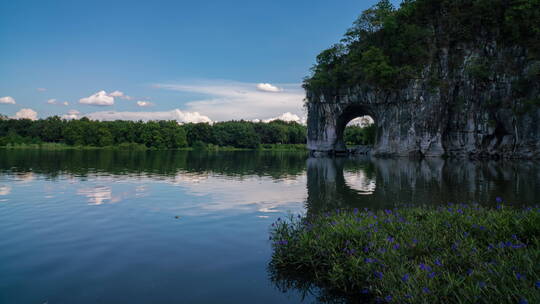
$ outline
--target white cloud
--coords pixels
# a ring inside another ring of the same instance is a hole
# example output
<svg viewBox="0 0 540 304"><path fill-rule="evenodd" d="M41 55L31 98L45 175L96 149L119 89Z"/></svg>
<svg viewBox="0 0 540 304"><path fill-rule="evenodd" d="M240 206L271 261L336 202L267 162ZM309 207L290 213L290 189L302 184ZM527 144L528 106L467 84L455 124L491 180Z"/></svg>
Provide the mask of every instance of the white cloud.
<svg viewBox="0 0 540 304"><path fill-rule="evenodd" d="M128 112L106 111L97 112L81 115L93 120L101 120L105 121L120 120L131 120L136 121L140 120L144 121L157 120L174 120L183 123L187 123L191 122L195 123L202 122L213 122L210 118L197 112L184 112L176 108L175 110L158 112Z"/></svg>
<svg viewBox="0 0 540 304"><path fill-rule="evenodd" d="M137 101L137 105L141 107L147 107L155 105L151 102L147 101Z"/></svg>
<svg viewBox="0 0 540 304"><path fill-rule="evenodd" d="M76 110L72 109L73 110L69 110L68 113L62 116L63 119L68 119L66 120L74 119L78 119L79 117L80 112Z"/></svg>
<svg viewBox="0 0 540 304"><path fill-rule="evenodd" d="M81 98L78 103L84 104L102 106L110 106L114 104L114 97L107 94L106 91L102 90L90 96L85 98Z"/></svg>
<svg viewBox="0 0 540 304"><path fill-rule="evenodd" d="M14 104L16 103L14 98L10 96L4 96L6 97L1 97L0 100L0 104Z"/></svg>
<svg viewBox="0 0 540 304"><path fill-rule="evenodd" d="M114 97L119 97L124 96L124 93L120 91L116 90L117 91L114 91L108 94L109 96Z"/></svg>
<svg viewBox="0 0 540 304"><path fill-rule="evenodd" d="M116 90L108 94L108 96L112 97L116 97L127 100L131 100L133 98L130 96L126 95L121 91Z"/></svg>
<svg viewBox="0 0 540 304"><path fill-rule="evenodd" d="M39 92L44 92L48 90L45 88L37 88L36 90Z"/></svg>
<svg viewBox="0 0 540 304"><path fill-rule="evenodd" d="M284 84L280 85L281 91L277 92L260 91L257 84L226 81L212 81L190 84L157 84L153 87L171 90L209 95L208 99L191 101L186 103L187 109L189 111L202 113L211 117L215 120L220 121L244 119L248 120L259 119L266 117L276 117L288 112L298 116L303 116L304 112L303 106L303 102L305 94L300 84Z"/></svg>
<svg viewBox="0 0 540 304"><path fill-rule="evenodd" d="M259 91L268 92L280 92L284 90L280 88L269 83L258 83L256 87Z"/></svg>
<svg viewBox="0 0 540 304"><path fill-rule="evenodd" d="M361 116L363 117L359 117L352 120L346 125L351 126L356 126L365 127L370 125L374 123L374 120L369 116Z"/></svg>
<svg viewBox="0 0 540 304"><path fill-rule="evenodd" d="M302 120L298 115L290 113L291 112L286 112L281 115L276 117L263 120L262 121L266 123L276 120L280 120L288 122L295 121L293 122L301 123L302 121Z"/></svg>
<svg viewBox="0 0 540 304"><path fill-rule="evenodd" d="M27 108L24 108L17 112L13 118L18 119L24 119L37 120L37 112L31 109Z"/></svg>
<svg viewBox="0 0 540 304"><path fill-rule="evenodd" d="M57 105L61 105L68 106L69 104L70 103L66 101L62 102L58 101L59 100L52 98L54 99L48 99L47 102L48 104Z"/></svg>

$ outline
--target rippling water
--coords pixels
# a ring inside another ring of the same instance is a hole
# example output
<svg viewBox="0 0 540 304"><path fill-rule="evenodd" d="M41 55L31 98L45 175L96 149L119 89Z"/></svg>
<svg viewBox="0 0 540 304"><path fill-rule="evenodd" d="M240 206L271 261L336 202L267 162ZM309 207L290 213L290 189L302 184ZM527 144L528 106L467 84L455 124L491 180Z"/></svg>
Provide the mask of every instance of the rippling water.
<svg viewBox="0 0 540 304"><path fill-rule="evenodd" d="M314 213L337 208L384 208L405 203L481 202L490 205L498 195L515 204L536 204L540 186L539 164L532 162L480 162L431 160L417 161L401 159L309 159L302 153L233 152L227 153L173 152L53 151L0 151L0 303L298 303L306 295L305 302L313 302L313 297L294 290L283 293L269 278L267 267L271 253L268 232L271 222L290 213Z"/></svg>

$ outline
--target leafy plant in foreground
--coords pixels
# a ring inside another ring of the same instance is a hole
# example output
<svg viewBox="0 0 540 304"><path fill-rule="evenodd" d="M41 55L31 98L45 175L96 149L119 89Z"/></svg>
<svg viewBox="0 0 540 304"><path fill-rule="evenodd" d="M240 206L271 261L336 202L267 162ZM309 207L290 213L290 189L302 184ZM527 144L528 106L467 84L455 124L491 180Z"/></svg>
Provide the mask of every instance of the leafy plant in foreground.
<svg viewBox="0 0 540 304"><path fill-rule="evenodd" d="M279 220L272 225L271 235L273 250L271 268L281 276L303 276L327 293L337 294L351 303L366 297L377 302L400 303L540 303L540 207L519 209L499 204L498 208L486 208L479 205L450 204L443 207L407 207L373 212L368 210L338 211L310 218L292 217L285 221Z"/></svg>

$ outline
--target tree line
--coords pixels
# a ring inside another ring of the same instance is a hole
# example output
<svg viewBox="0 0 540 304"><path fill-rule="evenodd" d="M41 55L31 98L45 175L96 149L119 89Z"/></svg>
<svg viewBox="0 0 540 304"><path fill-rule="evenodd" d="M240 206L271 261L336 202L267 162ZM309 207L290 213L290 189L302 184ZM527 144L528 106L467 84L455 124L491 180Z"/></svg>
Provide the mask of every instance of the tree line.
<svg viewBox="0 0 540 304"><path fill-rule="evenodd" d="M179 124L175 121L96 121L85 118L70 120L64 120L57 116L32 121L27 119L8 119L4 117L0 120L0 146L11 144L61 143L73 146L88 146L101 147L133 144L158 149L175 149L187 147L204 147L210 145L223 147L246 148L250 149L257 148L262 144L304 144L306 139L306 126L293 122L287 122L278 120L266 123L246 121L236 121L218 122L213 124L203 123L197 123Z"/></svg>
<svg viewBox="0 0 540 304"><path fill-rule="evenodd" d="M364 127L354 125L345 127L344 140L347 145L374 145L376 137L376 124L371 124Z"/></svg>

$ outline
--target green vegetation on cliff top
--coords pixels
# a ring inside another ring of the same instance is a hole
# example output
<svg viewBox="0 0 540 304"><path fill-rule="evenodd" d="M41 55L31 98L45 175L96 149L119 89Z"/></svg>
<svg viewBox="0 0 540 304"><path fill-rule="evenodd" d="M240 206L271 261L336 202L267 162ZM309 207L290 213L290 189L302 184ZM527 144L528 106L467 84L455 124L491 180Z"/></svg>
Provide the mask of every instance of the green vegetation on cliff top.
<svg viewBox="0 0 540 304"><path fill-rule="evenodd" d="M378 4L363 12L346 33L342 41L317 55L317 62L312 69L312 75L304 80L304 88L317 94L337 95L340 88L349 87L362 83L366 83L385 89L398 87L408 80L420 78L421 67L433 54L432 50L438 48L451 48L484 41L496 41L498 46L513 46L517 45L527 48L530 60L540 60L540 0L404 0L397 10L389 0L381 0ZM482 76L481 69L477 69L472 73L477 72Z"/></svg>

